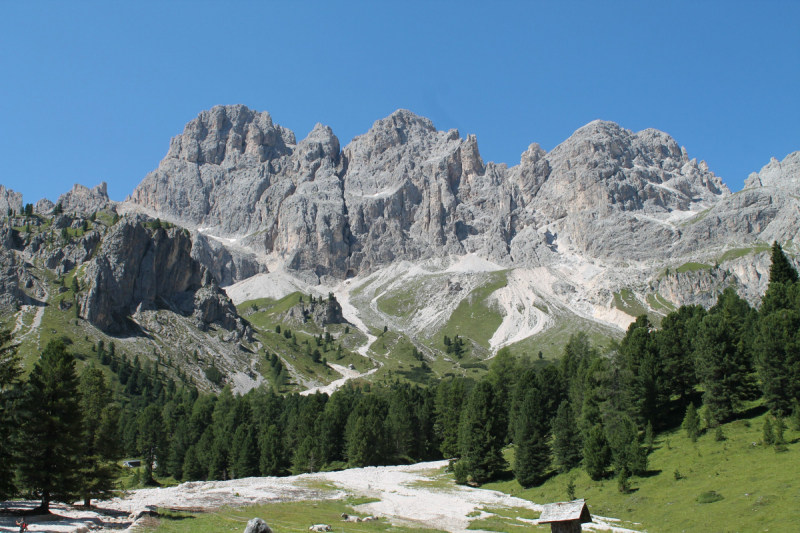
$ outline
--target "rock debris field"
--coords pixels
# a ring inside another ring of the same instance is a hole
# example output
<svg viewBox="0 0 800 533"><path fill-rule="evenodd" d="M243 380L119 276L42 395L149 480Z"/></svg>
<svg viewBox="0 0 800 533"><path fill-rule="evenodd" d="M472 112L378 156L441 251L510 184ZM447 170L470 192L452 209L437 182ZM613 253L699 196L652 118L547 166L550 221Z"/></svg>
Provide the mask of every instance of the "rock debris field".
<svg viewBox="0 0 800 533"><path fill-rule="evenodd" d="M407 466L373 467L278 478L272 477L239 479L227 481L191 482L168 488L132 490L124 497L102 502L96 510L87 511L62 505L52 505L54 516L28 517L31 532L68 532L138 530L133 518L142 510L162 507L192 511L211 511L223 506L244 507L249 505L311 500L334 500L353 495L375 498L381 501L356 506L358 514L382 516L395 525L430 528L456 533L465 532L471 519L488 516L486 512L470 519L466 515L483 508L513 507L541 511L542 505L494 491L454 485L443 486L431 480L448 461L438 461ZM584 524L582 529L626 533L635 531L615 526L615 519L594 516L594 523ZM14 516L0 516L0 531L17 531ZM25 507L33 508L36 502L25 502ZM535 524L537 520L522 520L528 524ZM13 502L13 507L21 508L20 502ZM269 516L262 516L266 520L269 524Z"/></svg>

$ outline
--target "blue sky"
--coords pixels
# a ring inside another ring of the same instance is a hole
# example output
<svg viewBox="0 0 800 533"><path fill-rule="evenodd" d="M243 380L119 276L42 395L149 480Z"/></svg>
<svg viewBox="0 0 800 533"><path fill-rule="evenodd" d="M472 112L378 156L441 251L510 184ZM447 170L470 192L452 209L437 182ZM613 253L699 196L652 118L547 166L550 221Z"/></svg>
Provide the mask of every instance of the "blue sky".
<svg viewBox="0 0 800 533"><path fill-rule="evenodd" d="M254 109L270 111L274 120L303 138L318 121L331 126L343 145L398 108L406 108L432 119L439 129L458 128L462 136L476 133L483 159L513 164L532 141L549 151L591 119L611 120L637 131L651 126L667 132L737 191L748 174L800 147L800 1L787 2L413 2L393 2L21 2L0 2L0 143L2 156L0 183L22 192L27 202L56 197L77 182L90 186L107 180L111 197L121 201L166 154L170 141L197 113L214 105L242 103Z"/></svg>

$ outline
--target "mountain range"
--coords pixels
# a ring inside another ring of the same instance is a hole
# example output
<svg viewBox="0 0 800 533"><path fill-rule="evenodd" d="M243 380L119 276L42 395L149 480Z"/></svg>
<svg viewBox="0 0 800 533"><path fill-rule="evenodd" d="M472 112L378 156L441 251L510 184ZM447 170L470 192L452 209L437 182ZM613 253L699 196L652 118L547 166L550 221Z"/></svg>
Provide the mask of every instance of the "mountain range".
<svg viewBox="0 0 800 533"><path fill-rule="evenodd" d="M482 160L476 136L437 130L430 120L401 109L343 147L331 128L319 124L302 140L264 113L237 104L204 110L170 141L168 154L122 203L109 200L105 182L91 189L78 184L54 202L43 198L33 206L34 217L8 216L0 232L0 300L7 322L33 350L60 320L89 342L114 340L142 357L176 361L170 368L207 384L202 368L218 365L240 391L270 380L258 362L264 350L277 351L293 373L297 390L326 386L338 377L298 362L305 356L271 338L272 327L281 323L314 336L332 330L346 351L362 355L371 369L388 369L414 351L435 375L473 371L500 348L554 358L573 331L586 330L599 345L619 337L636 315L648 314L654 323L682 304L712 305L721 290L732 285L755 305L768 283L768 245L777 240L791 256L799 252L794 240L800 226L800 150L749 175L743 190L733 194L721 179L667 134L653 129L631 132L612 122L592 121L548 153L533 142L513 167ZM350 340L330 323L314 323L312 309L294 310L302 294L342 309L324 312L348 325ZM22 195L0 185L0 212L24 212ZM443 343L443 335L467 339L467 359L454 358ZM47 309L74 305L74 321L49 317Z"/></svg>

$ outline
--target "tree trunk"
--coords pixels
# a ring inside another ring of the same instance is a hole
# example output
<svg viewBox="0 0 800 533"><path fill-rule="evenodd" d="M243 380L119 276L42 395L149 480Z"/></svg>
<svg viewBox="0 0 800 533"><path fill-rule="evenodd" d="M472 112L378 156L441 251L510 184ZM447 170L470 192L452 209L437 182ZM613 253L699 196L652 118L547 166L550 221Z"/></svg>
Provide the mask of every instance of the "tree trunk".
<svg viewBox="0 0 800 533"><path fill-rule="evenodd" d="M39 508L40 511L45 514L49 514L50 512L49 503L50 505L50 493L46 490L42 495L42 500L41 504Z"/></svg>
<svg viewBox="0 0 800 533"><path fill-rule="evenodd" d="M89 497L85 497L84 500L84 507L89 508L91 507L91 498Z"/></svg>

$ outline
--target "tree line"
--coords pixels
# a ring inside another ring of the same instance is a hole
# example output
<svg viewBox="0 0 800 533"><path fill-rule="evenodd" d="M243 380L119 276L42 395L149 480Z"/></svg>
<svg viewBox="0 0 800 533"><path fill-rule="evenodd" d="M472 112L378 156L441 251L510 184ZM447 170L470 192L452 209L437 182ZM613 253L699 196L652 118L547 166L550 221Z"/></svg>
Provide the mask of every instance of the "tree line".
<svg viewBox="0 0 800 533"><path fill-rule="evenodd" d="M448 458L458 483L481 484L511 471L523 486L537 485L556 472L582 467L594 480L614 475L624 491L631 476L645 474L655 433L693 416L695 431L703 419L709 429L736 417L745 402L761 399L779 421L791 414L800 418L800 282L777 242L773 247L770 284L757 311L729 287L711 309L686 305L665 317L657 329L644 315L631 324L622 340L601 354L584 333L572 335L557 363L542 367L534 358L516 357L507 349L500 350L481 381L454 376L425 387L397 381L360 387L351 383L331 395L281 395L264 386L239 396L226 387L219 394L200 393L188 379L178 384L164 375L152 361L143 365L100 345L100 360L121 384L110 386L103 370L90 366L78 377L74 357L62 341L49 342L26 381L20 379L19 364L9 333L0 338L0 415L4 430L0 444L0 498L25 495L41 498L44 508L49 502L110 497L117 474L116 462L123 457L142 457L148 481L156 475L187 481L285 475L362 466L397 464ZM271 357L271 368L279 375L278 361ZM509 446L513 446L513 459L507 464Z"/></svg>

